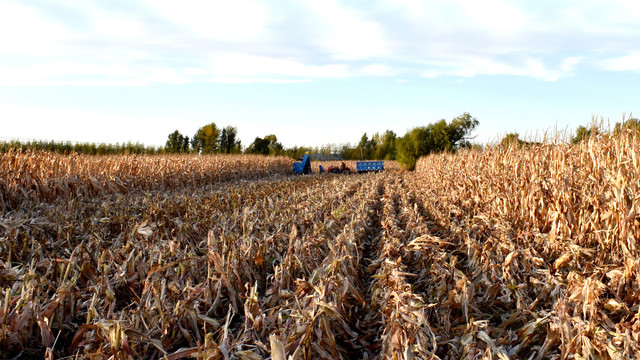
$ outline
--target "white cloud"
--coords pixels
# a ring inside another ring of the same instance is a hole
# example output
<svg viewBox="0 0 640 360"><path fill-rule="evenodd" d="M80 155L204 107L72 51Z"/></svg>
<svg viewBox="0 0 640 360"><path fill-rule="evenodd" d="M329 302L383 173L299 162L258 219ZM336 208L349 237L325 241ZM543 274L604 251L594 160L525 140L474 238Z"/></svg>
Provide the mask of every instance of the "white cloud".
<svg viewBox="0 0 640 360"><path fill-rule="evenodd" d="M366 19L365 15L360 12L341 5L338 1L332 0L315 1L311 0L305 2L313 14L313 23L318 26L317 38L311 40L319 45L334 58L341 59L355 59L384 56L390 52L390 47L382 25L372 20Z"/></svg>
<svg viewBox="0 0 640 360"><path fill-rule="evenodd" d="M60 47L62 41L77 39L79 36L71 32L63 26L46 20L41 17L31 8L15 4L9 1L0 1L0 54L20 55L59 54L64 51Z"/></svg>
<svg viewBox="0 0 640 360"><path fill-rule="evenodd" d="M185 76L179 71L177 70L164 67L154 67L147 69L144 70L148 74L146 77L157 83L180 84L184 84L191 83L193 80Z"/></svg>
<svg viewBox="0 0 640 360"><path fill-rule="evenodd" d="M70 61L56 61L51 63L17 67L4 66L0 64L0 85L5 86L34 85L61 85L65 84L88 85L142 85L147 83L130 67L124 64L97 64L82 63Z"/></svg>
<svg viewBox="0 0 640 360"><path fill-rule="evenodd" d="M112 84L135 85L158 83L183 83L207 81L236 82L297 82L323 78L366 76L446 76L509 75L530 77L551 81L572 75L581 67L595 67L609 71L637 71L640 6L635 1L615 0L610 2L569 0L550 7L503 0L471 1L375 0L365 5L344 0L306 1L283 0L277 3L255 0L214 1L204 0L141 0L127 3L126 7L76 1L63 1L41 7L18 1L0 0L0 84Z"/></svg>
<svg viewBox="0 0 640 360"><path fill-rule="evenodd" d="M124 38L138 38L146 35L147 31L143 25L133 20L116 17L117 16L99 14L95 20L95 29L100 34Z"/></svg>
<svg viewBox="0 0 640 360"><path fill-rule="evenodd" d="M640 52L636 52L631 54L623 56L611 58L604 60L600 62L601 66L606 70L613 71L633 71L640 72Z"/></svg>
<svg viewBox="0 0 640 360"><path fill-rule="evenodd" d="M523 11L513 6L511 1L495 0L473 1L475 0L457 0L449 2L458 7L458 12L463 14L467 19L471 21L470 27L487 31L504 32L509 33L522 30L527 26L528 20Z"/></svg>
<svg viewBox="0 0 640 360"><path fill-rule="evenodd" d="M311 80L301 79L285 79L281 78L261 77L235 76L215 76L210 79L211 82L225 84L242 84L263 83L282 84L301 83L308 82Z"/></svg>
<svg viewBox="0 0 640 360"><path fill-rule="evenodd" d="M280 81L304 78L331 78L348 76L347 67L341 64L329 64L321 66L316 66L306 65L302 62L288 59L269 58L269 57L232 53L228 53L215 56L211 63L211 70L217 77L230 79L235 78L241 79L280 78Z"/></svg>
<svg viewBox="0 0 640 360"><path fill-rule="evenodd" d="M638 34L639 27L637 19L640 17L640 3L632 0L613 0L609 1L589 0L573 0L563 4L559 9L557 13L558 16L552 19L554 24L561 25L566 28L573 28L585 33L600 35L604 34L629 35ZM559 20L565 19L564 23Z"/></svg>
<svg viewBox="0 0 640 360"><path fill-rule="evenodd" d="M201 37L231 42L241 42L254 40L261 35L267 23L267 9L254 2L247 0L219 1L203 0L184 0L180 1L168 0L142 0L150 9L158 12L169 21L174 22L190 30L196 35Z"/></svg>
<svg viewBox="0 0 640 360"><path fill-rule="evenodd" d="M360 69L360 73L364 75L379 76L391 76L396 75L396 71L390 67L386 65L382 64L372 64L364 66Z"/></svg>
<svg viewBox="0 0 640 360"><path fill-rule="evenodd" d="M463 77L473 77L479 75L503 75L526 76L535 78L546 81L555 81L561 78L571 75L575 67L581 62L581 58L570 57L562 60L557 67L549 67L542 60L531 57L525 57L521 59L499 60L489 57L470 56L462 58L453 58L443 61L436 61L425 65L430 69L422 72L421 76L428 78L449 75Z"/></svg>

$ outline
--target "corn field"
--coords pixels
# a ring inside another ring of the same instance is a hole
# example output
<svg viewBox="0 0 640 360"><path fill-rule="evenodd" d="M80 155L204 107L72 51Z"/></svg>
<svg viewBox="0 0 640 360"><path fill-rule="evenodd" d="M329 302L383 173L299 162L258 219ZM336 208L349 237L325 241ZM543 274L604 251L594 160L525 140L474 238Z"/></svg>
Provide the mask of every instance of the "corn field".
<svg viewBox="0 0 640 360"><path fill-rule="evenodd" d="M291 160L285 157L239 156L212 155L204 156L176 155L114 155L96 156L75 154L65 155L48 152L17 151L11 150L6 153L0 153L0 208L10 209L28 200L41 201L50 201L61 198L85 198L110 193L126 193L132 190L153 190L158 191L187 186L195 187L214 182L287 174L291 167Z"/></svg>
<svg viewBox="0 0 640 360"><path fill-rule="evenodd" d="M2 159L2 194L5 210L0 220L0 354L5 358L168 359L628 359L640 356L640 265L636 242L640 235L639 146L636 138L599 136L575 146L549 144L434 155L420 159L415 173L393 169L373 174L292 176L290 160L204 158L184 156L165 160L123 157L87 158L84 166L66 165L71 159L49 154L13 152ZM235 164L210 164L225 160ZM91 178L102 186L95 190Z"/></svg>

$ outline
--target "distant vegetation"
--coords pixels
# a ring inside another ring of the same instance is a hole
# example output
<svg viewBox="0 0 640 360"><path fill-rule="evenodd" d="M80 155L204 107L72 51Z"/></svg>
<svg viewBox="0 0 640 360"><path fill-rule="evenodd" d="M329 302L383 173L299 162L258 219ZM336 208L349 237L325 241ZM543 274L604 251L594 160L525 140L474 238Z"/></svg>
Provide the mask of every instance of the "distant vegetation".
<svg viewBox="0 0 640 360"><path fill-rule="evenodd" d="M459 149L472 147L472 134L480 122L468 113L464 113L448 122L444 119L430 124L409 129L402 138L390 130L370 136L365 132L357 144L329 144L318 147L296 146L287 148L282 145L275 134L269 134L262 137L256 137L252 143L244 147L238 137L238 129L233 126L219 127L213 122L202 127L191 137L181 134L177 129L169 134L164 147L151 147L139 143L113 144L78 143L49 141L10 141L0 142L0 152L5 152L10 149L39 150L66 154L74 152L79 154L102 155L127 154L171 154L182 153L205 154L254 154L274 156L285 156L296 159L306 153L325 154L337 154L345 160L396 160L405 168L413 170L419 158L433 153L446 152L455 152ZM592 121L591 126L579 126L570 141L575 144L604 132L603 128ZM640 121L630 116L625 120L614 125L613 133L632 130L640 132ZM501 146L538 144L521 139L517 133L507 133L500 142Z"/></svg>
<svg viewBox="0 0 640 360"><path fill-rule="evenodd" d="M237 128L228 126L221 131L214 122L199 129L191 140L177 131L170 134L165 147L166 151L174 153L188 152L197 153L237 153L270 155L297 158L307 152L322 154L340 154L344 160L371 160L375 159L388 160L397 160L407 168L413 169L418 158L434 152L447 151L454 151L459 148L471 146L469 135L480 123L467 112L447 123L444 119L429 125L412 129L404 137L398 137L393 131L388 130L381 134L377 133L370 137L365 132L361 137L358 144L328 145L320 147L299 147L285 148L278 140L276 135L270 134L263 137L257 137L243 150L240 142L237 138Z"/></svg>
<svg viewBox="0 0 640 360"><path fill-rule="evenodd" d="M635 134L640 133L640 120L630 115L620 122L615 123L613 129L605 127L603 123L593 120L589 126L578 126L574 134L570 136L570 138L565 140L575 145L579 143L592 137L596 137L607 134L617 135L622 132L627 132ZM501 140L499 146L506 147L516 145L523 146L541 144L538 142L532 141L528 141L521 139L518 133L507 133Z"/></svg>
<svg viewBox="0 0 640 360"><path fill-rule="evenodd" d="M0 152L6 152L11 149L28 150L46 151L64 154L68 154L73 152L81 154L98 155L135 154L154 154L163 153L165 149L150 146L146 146L140 143L106 144L102 143L98 144L94 143L73 143L69 141L65 142L38 140L26 141L12 140L0 142Z"/></svg>
<svg viewBox="0 0 640 360"><path fill-rule="evenodd" d="M471 147L469 135L479 124L478 120L474 118L467 112L462 115L455 118L449 123L444 120L425 126L413 128L403 138L399 139L397 149L398 154L397 160L406 167L412 170L415 168L417 159L428 154L440 152L454 152L460 148Z"/></svg>

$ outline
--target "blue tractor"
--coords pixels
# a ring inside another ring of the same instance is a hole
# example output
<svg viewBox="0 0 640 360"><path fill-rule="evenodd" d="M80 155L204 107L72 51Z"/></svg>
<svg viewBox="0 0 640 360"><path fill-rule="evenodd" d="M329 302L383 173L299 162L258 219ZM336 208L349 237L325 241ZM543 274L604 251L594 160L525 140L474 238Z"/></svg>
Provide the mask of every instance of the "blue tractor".
<svg viewBox="0 0 640 360"><path fill-rule="evenodd" d="M305 154L302 159L298 161L293 164L293 170L294 174L310 174L312 173L311 166L311 160L309 154Z"/></svg>

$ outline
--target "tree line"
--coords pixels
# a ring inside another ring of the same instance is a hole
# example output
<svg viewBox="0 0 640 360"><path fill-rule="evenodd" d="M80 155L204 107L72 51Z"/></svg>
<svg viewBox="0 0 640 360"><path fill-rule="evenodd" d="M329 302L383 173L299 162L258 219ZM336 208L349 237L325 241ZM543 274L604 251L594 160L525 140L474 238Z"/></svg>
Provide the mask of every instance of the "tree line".
<svg viewBox="0 0 640 360"><path fill-rule="evenodd" d="M191 150L185 145L190 141L176 131L170 135L165 148L177 152L216 153L241 153L286 156L296 159L306 153L325 154L337 154L345 160L396 160L407 169L414 169L418 158L434 153L443 152L454 152L460 149L472 147L472 133L480 123L476 118L466 112L448 122L444 119L424 126L415 127L409 130L401 137L391 130L373 134L370 138L365 132L356 145L348 143L339 145L329 144L318 147L297 147L285 148L273 134L255 138L251 144L243 149L237 137L237 128L228 126L221 131L212 123L198 130L192 141ZM601 131L599 127L592 125L589 127L579 126L570 140L575 145L588 137L600 135ZM640 132L640 120L630 117L628 119L615 124L613 132L618 133L625 130ZM499 142L503 147L515 142L520 145L532 145L540 143L521 140L517 133L509 133ZM174 142L172 138L179 139Z"/></svg>
<svg viewBox="0 0 640 360"><path fill-rule="evenodd" d="M307 153L338 154L345 160L397 160L411 170L419 157L435 152L444 151L454 151L462 147L470 146L468 135L478 126L478 121L469 114L465 113L449 122L443 120L424 126L413 128L401 137L391 130L374 134L370 137L365 132L357 144L327 145L317 147L295 146L287 149L279 142L275 134L269 134L263 137L256 137L252 143L244 148L238 136L238 129L233 126L219 127L213 122L201 127L190 137L182 134L177 130L169 133L164 147L148 147L138 143L115 144L103 144L42 141L22 142L18 141L0 142L0 151L7 151L12 148L19 149L43 150L61 153L69 153L73 152L93 155L190 153L197 154L256 154L278 156L286 156L296 159Z"/></svg>
<svg viewBox="0 0 640 360"><path fill-rule="evenodd" d="M625 131L634 134L640 134L640 120L637 118L630 117L620 122L616 122L613 128L605 129L602 124L598 124L595 120L588 126L581 125L577 127L574 134L568 140L571 144L576 145L592 137L595 137L606 134L613 134L614 136ZM508 133L501 139L500 144L501 146L506 147L513 145L523 146L540 144L539 142L531 141L526 141L520 138L519 133Z"/></svg>
<svg viewBox="0 0 640 360"><path fill-rule="evenodd" d="M146 146L140 143L131 143L133 142L111 144L103 143L74 143L69 141L63 142L58 141L36 140L22 141L14 140L0 142L0 152L6 152L12 149L25 151L29 150L46 151L64 154L76 153L80 154L99 155L139 154L157 154L164 153L164 149L160 147Z"/></svg>
<svg viewBox="0 0 640 360"><path fill-rule="evenodd" d="M572 140L572 144L577 144L593 136L598 136L605 132L602 127L598 125L594 120L590 126L580 126L576 129L576 133ZM612 131L614 135L625 131L636 134L640 133L640 121L638 118L634 118L630 116L629 118L620 122L616 122Z"/></svg>
<svg viewBox="0 0 640 360"><path fill-rule="evenodd" d="M177 130L169 135L165 147L168 152L177 153L190 152L202 154L219 153L240 153L287 156L297 158L307 152L325 154L340 154L344 160L397 160L407 168L413 169L419 157L435 152L446 151L455 151L460 148L471 146L469 135L478 126L479 122L467 112L449 122L443 119L435 123L411 129L404 136L400 137L394 132L390 130L369 137L367 133L363 134L358 144L354 146L350 144L330 145L315 148L309 147L299 147L285 148L273 133L262 137L256 137L253 142L243 150L240 142L237 138L237 128L228 126L220 130L214 122L200 128L192 138L183 135Z"/></svg>
<svg viewBox="0 0 640 360"><path fill-rule="evenodd" d="M288 148L282 145L275 134L269 134L262 137L256 137L252 143L244 148L238 136L238 129L233 126L219 127L213 122L201 127L191 137L183 135L177 129L169 134L164 147L145 146L139 143L111 144L78 143L47 141L10 141L0 142L0 151L5 152L10 149L41 150L63 153L72 152L95 155L188 153L199 154L256 154L276 156L287 156L295 160L306 153L329 154L338 154L343 160L396 160L406 168L413 169L419 157L439 152L454 152L462 148L472 147L471 135L480 122L468 113L464 113L448 122L442 119L434 123L409 129L402 137L390 130L370 136L365 132L357 144L346 143L341 145L329 144L317 147L296 146ZM592 126L579 126L571 139L572 143L576 144L592 136L597 136L603 132L600 127ZM622 122L616 123L612 132L616 133L626 130L640 131L640 120L630 117ZM534 143L521 140L517 133L509 133L502 138L500 145L505 146L515 143L522 145L530 145Z"/></svg>
<svg viewBox="0 0 640 360"><path fill-rule="evenodd" d="M163 150L168 153L186 153L191 152L199 154L212 154L216 153L233 154L237 154L242 152L241 142L237 136L237 128L232 126L227 126L220 130L215 123L211 123L198 129L191 139L187 136L182 135L177 129L169 135Z"/></svg>

